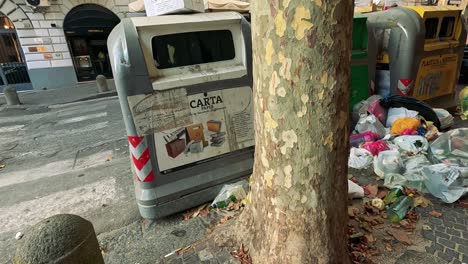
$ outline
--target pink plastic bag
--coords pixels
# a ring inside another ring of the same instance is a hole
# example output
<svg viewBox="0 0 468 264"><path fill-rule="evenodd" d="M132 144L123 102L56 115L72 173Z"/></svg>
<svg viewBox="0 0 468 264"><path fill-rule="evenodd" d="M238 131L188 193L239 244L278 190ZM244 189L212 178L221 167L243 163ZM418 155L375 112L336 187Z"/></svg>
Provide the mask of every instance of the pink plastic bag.
<svg viewBox="0 0 468 264"><path fill-rule="evenodd" d="M386 109L380 105L380 98L376 99L376 100L371 102L368 106L368 107L367 111L372 114L383 124L385 124L387 113Z"/></svg>
<svg viewBox="0 0 468 264"><path fill-rule="evenodd" d="M379 141L372 142L368 142L364 143L361 147L367 150L372 153L373 157L374 156L378 155L379 152L390 149L389 148L386 142L382 140L377 140Z"/></svg>
<svg viewBox="0 0 468 264"><path fill-rule="evenodd" d="M359 134L354 134L350 135L350 145L353 147L359 147L360 144L365 142L374 141L380 139L381 137L377 134L371 131L367 131Z"/></svg>

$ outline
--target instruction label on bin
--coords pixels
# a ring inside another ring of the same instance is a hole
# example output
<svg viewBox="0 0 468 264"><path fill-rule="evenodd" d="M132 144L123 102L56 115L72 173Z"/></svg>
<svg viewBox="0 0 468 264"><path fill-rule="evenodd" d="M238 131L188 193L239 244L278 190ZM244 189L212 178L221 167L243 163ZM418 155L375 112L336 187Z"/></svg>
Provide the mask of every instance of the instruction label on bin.
<svg viewBox="0 0 468 264"><path fill-rule="evenodd" d="M452 93L456 84L459 55L457 54L447 54L443 55L431 56L422 59L420 63L413 96L421 100L425 100L444 95Z"/></svg>
<svg viewBox="0 0 468 264"><path fill-rule="evenodd" d="M251 87L241 87L188 95L184 88L158 92L152 95L128 97L137 129L140 135L154 133L156 156L160 172L208 159L234 151L253 146L254 142L253 119L252 92Z"/></svg>

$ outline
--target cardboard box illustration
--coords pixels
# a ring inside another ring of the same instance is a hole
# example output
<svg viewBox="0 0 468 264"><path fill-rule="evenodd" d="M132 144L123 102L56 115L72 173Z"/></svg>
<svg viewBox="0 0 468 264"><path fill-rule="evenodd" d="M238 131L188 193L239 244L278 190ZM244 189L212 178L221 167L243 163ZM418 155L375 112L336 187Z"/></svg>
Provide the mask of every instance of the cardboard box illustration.
<svg viewBox="0 0 468 264"><path fill-rule="evenodd" d="M183 152L184 152L186 144L184 139L177 139L175 140L170 142L165 145L166 147L167 153L169 157L175 158Z"/></svg>
<svg viewBox="0 0 468 264"><path fill-rule="evenodd" d="M205 139L204 134L204 129L202 124L198 124L194 125L186 127L188 137L187 141L189 142L193 140L194 141L201 141L203 142L203 146L205 147L209 144L208 143Z"/></svg>
<svg viewBox="0 0 468 264"><path fill-rule="evenodd" d="M220 132L221 128L221 126L222 122L220 121L211 120L207 122L207 127L209 131L214 132Z"/></svg>

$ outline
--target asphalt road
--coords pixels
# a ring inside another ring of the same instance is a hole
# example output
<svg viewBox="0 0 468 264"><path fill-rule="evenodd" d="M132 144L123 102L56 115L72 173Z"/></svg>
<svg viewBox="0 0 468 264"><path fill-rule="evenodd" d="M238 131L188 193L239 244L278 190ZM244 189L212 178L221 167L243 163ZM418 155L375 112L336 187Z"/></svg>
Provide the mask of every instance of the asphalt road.
<svg viewBox="0 0 468 264"><path fill-rule="evenodd" d="M54 108L40 107L32 107L28 109L5 109L0 112L0 164L6 165L0 172L0 263L7 262L12 253L15 241L14 237L17 232L24 232L25 228L47 217L60 213L71 213L80 215L92 221L97 233L105 233L137 221L139 216L134 197L126 135L119 104L116 98L103 99L59 106Z"/></svg>

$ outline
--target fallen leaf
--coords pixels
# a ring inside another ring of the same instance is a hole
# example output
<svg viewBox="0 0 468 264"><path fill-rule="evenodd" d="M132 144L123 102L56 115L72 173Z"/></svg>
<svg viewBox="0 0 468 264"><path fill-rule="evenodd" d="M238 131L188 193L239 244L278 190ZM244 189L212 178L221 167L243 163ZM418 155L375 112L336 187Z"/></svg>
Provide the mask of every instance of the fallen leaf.
<svg viewBox="0 0 468 264"><path fill-rule="evenodd" d="M429 214L434 217L438 218L442 216L442 213L438 212L434 210L429 213Z"/></svg>
<svg viewBox="0 0 468 264"><path fill-rule="evenodd" d="M432 202L426 198L422 196L417 196L419 197L414 198L414 207L420 206L424 208L425 208L430 205L432 205Z"/></svg>
<svg viewBox="0 0 468 264"><path fill-rule="evenodd" d="M112 156L108 156L106 159L106 161L111 161L113 157Z"/></svg>
<svg viewBox="0 0 468 264"><path fill-rule="evenodd" d="M458 203L461 207L466 208L468 208L468 200L459 200Z"/></svg>
<svg viewBox="0 0 468 264"><path fill-rule="evenodd" d="M372 243L376 242L376 241L375 237L371 234L363 236L365 237L367 243Z"/></svg>
<svg viewBox="0 0 468 264"><path fill-rule="evenodd" d="M406 245L411 245L412 243L412 242L408 236L406 232L400 230L392 229L391 230L387 230L387 233L394 237L396 239L400 242Z"/></svg>
<svg viewBox="0 0 468 264"><path fill-rule="evenodd" d="M418 222L420 217L419 216L414 210L411 210L407 212L406 216L410 221L414 223Z"/></svg>
<svg viewBox="0 0 468 264"><path fill-rule="evenodd" d="M226 216L222 218L221 218L217 224L218 225L224 224L226 222L232 218L232 216Z"/></svg>
<svg viewBox="0 0 468 264"><path fill-rule="evenodd" d="M6 167L6 165L4 164L0 164L0 169L2 169Z"/></svg>
<svg viewBox="0 0 468 264"><path fill-rule="evenodd" d="M385 243L385 246L386 250L390 252L394 250L393 249L390 243Z"/></svg>
<svg viewBox="0 0 468 264"><path fill-rule="evenodd" d="M365 186L364 189L366 195L371 197L375 197L377 195L378 191L378 185L374 184L369 184Z"/></svg>
<svg viewBox="0 0 468 264"><path fill-rule="evenodd" d="M247 248L246 249L242 243L240 247L238 250L236 250L231 252L231 255L235 258L239 260L241 264L252 264L252 261Z"/></svg>

